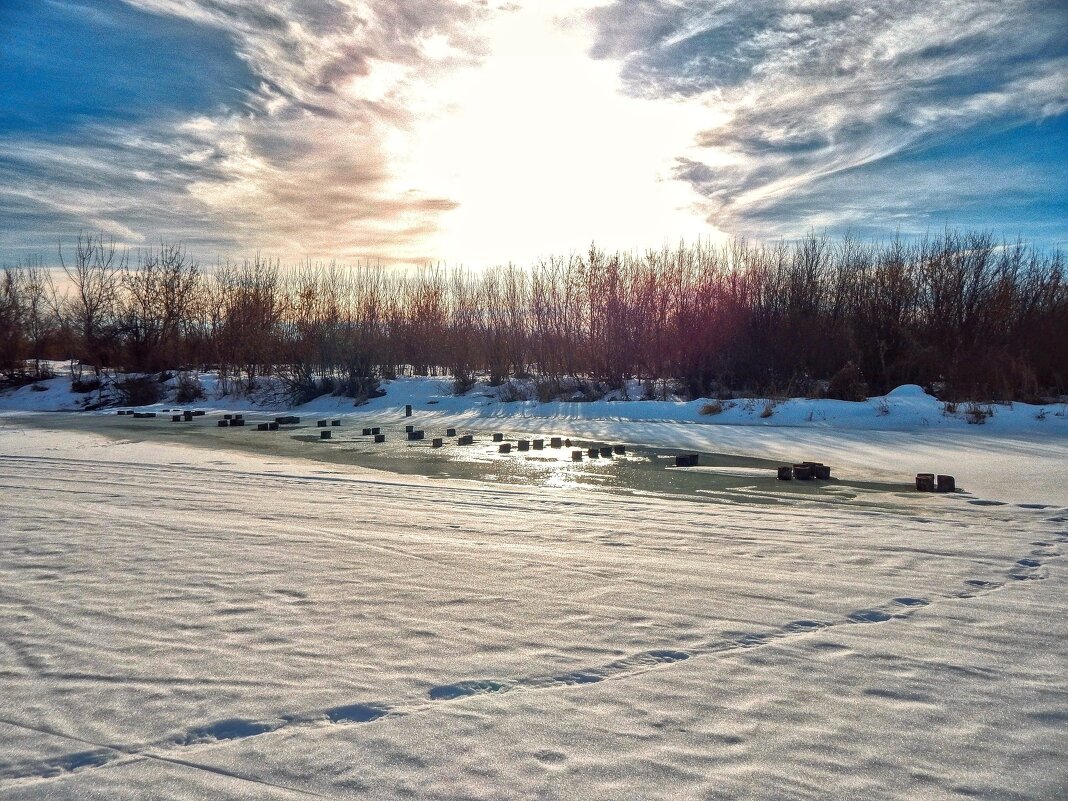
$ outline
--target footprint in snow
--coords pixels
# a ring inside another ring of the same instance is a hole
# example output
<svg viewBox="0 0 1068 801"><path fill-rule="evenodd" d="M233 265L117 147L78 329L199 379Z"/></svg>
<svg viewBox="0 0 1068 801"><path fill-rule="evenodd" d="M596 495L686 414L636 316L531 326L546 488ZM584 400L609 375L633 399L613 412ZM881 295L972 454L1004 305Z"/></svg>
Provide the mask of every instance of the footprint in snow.
<svg viewBox="0 0 1068 801"><path fill-rule="evenodd" d="M595 683L602 681L604 677L595 673L584 671L575 671L569 673L561 674L553 677L553 681L558 684L570 686Z"/></svg>
<svg viewBox="0 0 1068 801"><path fill-rule="evenodd" d="M467 680L435 687L429 691L430 700L452 700L482 694L501 692L507 688L506 684L492 680Z"/></svg>
<svg viewBox="0 0 1068 801"><path fill-rule="evenodd" d="M776 635L771 633L757 632L746 632L741 634L731 635L729 638L732 643L743 648L747 648L765 645Z"/></svg>
<svg viewBox="0 0 1068 801"><path fill-rule="evenodd" d="M565 762L567 758L566 754L558 751L548 750L540 750L533 754L534 758L540 762L547 764L559 764Z"/></svg>
<svg viewBox="0 0 1068 801"><path fill-rule="evenodd" d="M797 620L786 624L783 628L787 631L793 633L798 633L814 631L826 628L831 624L826 622L810 620Z"/></svg>
<svg viewBox="0 0 1068 801"><path fill-rule="evenodd" d="M1009 574L1010 578L1017 581L1026 580L1040 580L1045 578L1041 571L1037 570L1044 564L1039 560L1030 558L1017 559L1016 566Z"/></svg>
<svg viewBox="0 0 1068 801"><path fill-rule="evenodd" d="M209 725L192 730L183 738L182 743L188 745L217 741L240 739L255 736L276 730L282 724L234 718L222 720Z"/></svg>
<svg viewBox="0 0 1068 801"><path fill-rule="evenodd" d="M965 585L979 589L990 590L1004 586L1001 584L1003 583L976 579L969 579L964 581Z"/></svg>
<svg viewBox="0 0 1068 801"><path fill-rule="evenodd" d="M637 656L635 661L645 664L668 664L685 660L690 658L690 654L684 651L667 649L659 649L646 652Z"/></svg>
<svg viewBox="0 0 1068 801"><path fill-rule="evenodd" d="M872 623L889 621L893 616L881 610L871 609L859 610L852 613L847 616L850 621L858 623Z"/></svg>
<svg viewBox="0 0 1068 801"><path fill-rule="evenodd" d="M365 723L377 720L388 714L388 710L378 706L366 704L353 704L349 705L336 707L327 711L327 716L333 723Z"/></svg>
<svg viewBox="0 0 1068 801"><path fill-rule="evenodd" d="M97 750L72 753L53 758L41 763L35 775L40 778L51 778L62 774L75 772L85 768L93 768L102 766L120 756L119 752L103 750ZM22 774L14 774L13 778L23 778Z"/></svg>

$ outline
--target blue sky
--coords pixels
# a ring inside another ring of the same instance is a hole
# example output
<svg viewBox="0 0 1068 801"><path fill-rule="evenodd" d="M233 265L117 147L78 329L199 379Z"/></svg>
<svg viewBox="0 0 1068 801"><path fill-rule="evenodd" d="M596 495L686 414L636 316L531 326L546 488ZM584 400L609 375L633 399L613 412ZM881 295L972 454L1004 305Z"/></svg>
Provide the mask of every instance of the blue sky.
<svg viewBox="0 0 1068 801"><path fill-rule="evenodd" d="M420 0L4 0L0 5L0 264L55 252L57 241L95 230L133 248L163 239L183 241L203 260L262 252L280 257L485 265L583 249L592 239L606 247L638 248L700 237L792 238L811 231L881 237L958 227L977 228L1048 247L1068 244L1068 6L1058 0L888 0L877 5L857 0L542 0L535 2Z"/></svg>

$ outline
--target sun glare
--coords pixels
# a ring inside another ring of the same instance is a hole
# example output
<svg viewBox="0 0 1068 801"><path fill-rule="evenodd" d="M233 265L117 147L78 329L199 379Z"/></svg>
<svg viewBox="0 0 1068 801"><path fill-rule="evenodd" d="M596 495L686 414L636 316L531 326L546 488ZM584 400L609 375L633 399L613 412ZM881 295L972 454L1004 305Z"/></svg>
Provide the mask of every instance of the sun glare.
<svg viewBox="0 0 1068 801"><path fill-rule="evenodd" d="M434 87L434 96L422 100L424 118L412 139L398 143L402 150L392 155L399 166L398 189L416 188L425 193L455 199L459 207L445 216L431 251L475 267L511 261L525 262L551 253L584 248L593 240L608 247L626 249L685 238L717 238L722 235L699 214L691 188L671 176L675 158L691 149L696 133L714 126L724 114L709 104L632 98L620 92L617 63L589 59L590 31L584 26L554 15L552 6L503 12L491 20L484 35L493 48L479 67L461 70Z"/></svg>

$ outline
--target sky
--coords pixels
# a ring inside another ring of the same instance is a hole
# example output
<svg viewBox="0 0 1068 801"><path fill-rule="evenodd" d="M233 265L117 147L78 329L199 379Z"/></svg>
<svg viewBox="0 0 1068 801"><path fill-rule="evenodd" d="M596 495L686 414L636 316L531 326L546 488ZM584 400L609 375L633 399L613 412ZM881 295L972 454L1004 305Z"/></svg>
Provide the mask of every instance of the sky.
<svg viewBox="0 0 1068 801"><path fill-rule="evenodd" d="M602 247L631 250L697 240L786 240L813 232L881 239L958 228L977 229L1050 248L1068 245L1068 2L1056 0L470 0L0 0L0 265L39 255L47 260L81 232L98 232L131 249L179 240L201 260L264 254L291 262L306 259L480 267Z"/></svg>

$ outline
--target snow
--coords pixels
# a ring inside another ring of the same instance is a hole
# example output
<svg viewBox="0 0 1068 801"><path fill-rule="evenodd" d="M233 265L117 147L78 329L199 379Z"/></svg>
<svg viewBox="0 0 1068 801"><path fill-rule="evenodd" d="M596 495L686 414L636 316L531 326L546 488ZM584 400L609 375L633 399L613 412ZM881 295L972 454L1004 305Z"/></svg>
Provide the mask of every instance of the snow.
<svg viewBox="0 0 1068 801"><path fill-rule="evenodd" d="M4 399L0 437L0 799L253 798L600 799L1061 798L1068 779L1068 621L1063 550L1068 547L1067 428L1053 405L1043 421L1030 406L1000 407L984 427L941 415L939 402L912 389L863 403L788 400L768 420L738 407L708 419L695 403L616 401L580 404L500 403L485 387L456 399L441 379L400 379L364 408L327 396L300 411L396 422L409 402L420 425L586 435L612 441L828 461L842 480L835 491L812 497L721 492L708 500L407 476L265 451L197 447L155 437L149 420L140 437L118 437L100 412L71 417L25 411L67 402L59 385L26 401L26 389ZM954 472L967 491L950 495L850 490L855 481L909 477L920 469ZM201 408L242 410L241 400L205 400Z"/></svg>
<svg viewBox="0 0 1068 801"><path fill-rule="evenodd" d="M921 398L925 397L927 393L919 385L913 384L904 384L892 390L887 395L888 398Z"/></svg>

